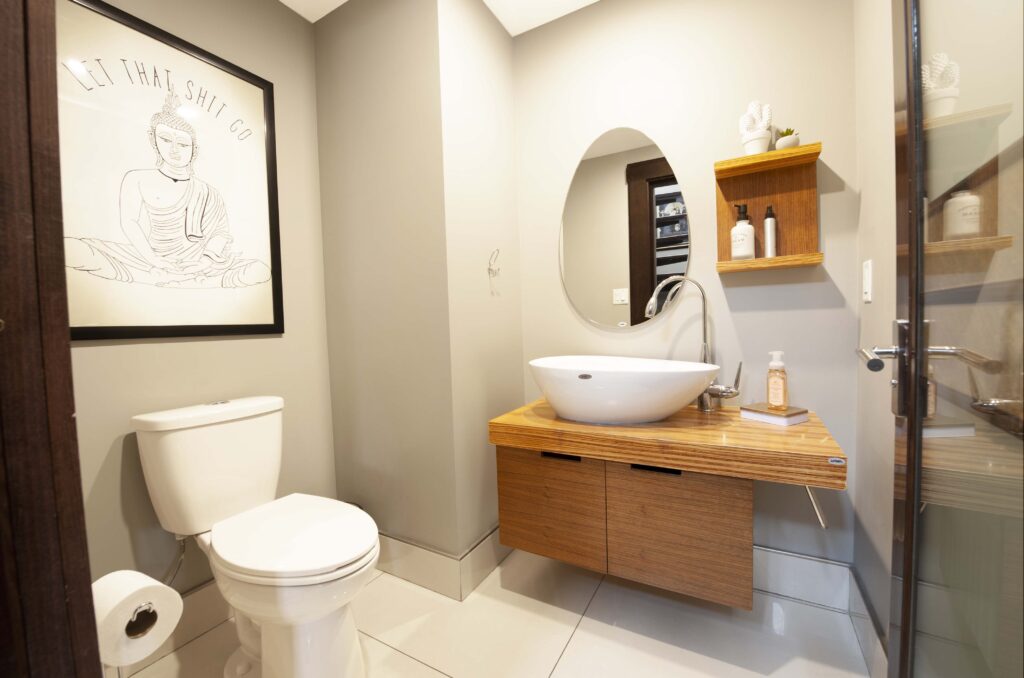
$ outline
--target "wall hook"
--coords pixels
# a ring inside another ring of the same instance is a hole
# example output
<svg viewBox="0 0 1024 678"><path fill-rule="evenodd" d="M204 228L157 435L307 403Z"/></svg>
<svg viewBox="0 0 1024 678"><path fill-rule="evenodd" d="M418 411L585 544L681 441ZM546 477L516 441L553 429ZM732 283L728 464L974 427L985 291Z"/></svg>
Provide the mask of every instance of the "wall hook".
<svg viewBox="0 0 1024 678"><path fill-rule="evenodd" d="M492 296L500 296L495 284L495 280L500 274L501 269L498 264L498 260L500 256L500 248L495 248L491 253L489 258L487 270L490 287L490 292Z"/></svg>

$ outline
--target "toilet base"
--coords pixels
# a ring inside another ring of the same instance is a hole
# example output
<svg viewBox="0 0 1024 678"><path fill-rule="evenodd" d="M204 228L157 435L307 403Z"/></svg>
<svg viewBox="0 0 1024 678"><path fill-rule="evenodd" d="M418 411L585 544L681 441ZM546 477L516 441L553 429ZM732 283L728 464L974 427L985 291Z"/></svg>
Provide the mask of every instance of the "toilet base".
<svg viewBox="0 0 1024 678"><path fill-rule="evenodd" d="M336 678L363 678L365 672L361 644L350 608L346 606L325 617L309 622L290 626L268 623L261 624L262 648L262 678L322 678L326 675Z"/></svg>
<svg viewBox="0 0 1024 678"><path fill-rule="evenodd" d="M228 659L225 665L223 673L224 678L262 678L262 667L259 661L254 659L241 647L238 647Z"/></svg>

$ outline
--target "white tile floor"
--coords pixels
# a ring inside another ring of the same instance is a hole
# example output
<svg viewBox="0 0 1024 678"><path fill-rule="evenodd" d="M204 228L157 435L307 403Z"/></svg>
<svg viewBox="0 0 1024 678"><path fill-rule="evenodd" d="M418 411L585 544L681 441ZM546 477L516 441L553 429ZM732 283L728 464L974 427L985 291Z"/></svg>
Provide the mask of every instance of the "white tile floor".
<svg viewBox="0 0 1024 678"><path fill-rule="evenodd" d="M462 603L386 574L376 577L353 603L370 678L450 676L458 678L538 678L786 676L814 678L867 676L850 619L845 613L756 592L752 612L732 610L599 575L516 550ZM220 678L224 661L235 645L233 625L228 621L139 673L138 678Z"/></svg>

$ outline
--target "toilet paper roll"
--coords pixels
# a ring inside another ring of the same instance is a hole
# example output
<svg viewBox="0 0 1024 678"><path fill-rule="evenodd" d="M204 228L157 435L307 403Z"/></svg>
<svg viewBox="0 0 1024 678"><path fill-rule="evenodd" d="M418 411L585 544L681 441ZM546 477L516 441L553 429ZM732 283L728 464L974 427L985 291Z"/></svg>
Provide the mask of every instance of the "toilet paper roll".
<svg viewBox="0 0 1024 678"><path fill-rule="evenodd" d="M101 660L104 665L115 667L127 666L142 660L158 649L174 630L181 616L183 605L180 595L173 589L144 574L129 570L111 572L92 584Z"/></svg>

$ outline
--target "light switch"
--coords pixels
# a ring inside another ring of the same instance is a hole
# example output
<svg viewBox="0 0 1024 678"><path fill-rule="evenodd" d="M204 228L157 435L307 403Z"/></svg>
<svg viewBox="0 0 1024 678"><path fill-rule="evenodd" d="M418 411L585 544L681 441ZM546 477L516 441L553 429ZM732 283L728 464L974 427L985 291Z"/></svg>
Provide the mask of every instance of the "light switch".
<svg viewBox="0 0 1024 678"><path fill-rule="evenodd" d="M871 259L863 261L862 284L862 301L865 303L871 303L873 296L872 261Z"/></svg>
<svg viewBox="0 0 1024 678"><path fill-rule="evenodd" d="M629 288L613 288L612 293L612 301L613 305L628 305L629 301Z"/></svg>

